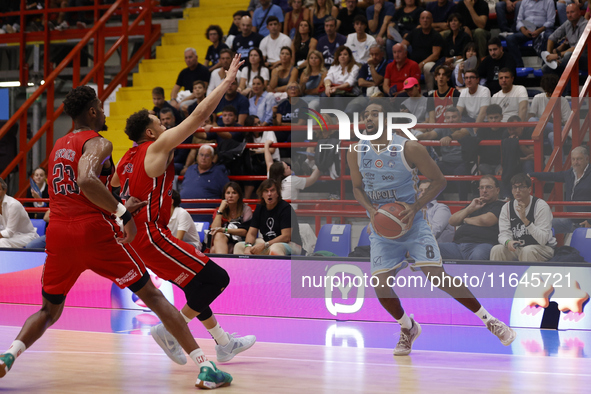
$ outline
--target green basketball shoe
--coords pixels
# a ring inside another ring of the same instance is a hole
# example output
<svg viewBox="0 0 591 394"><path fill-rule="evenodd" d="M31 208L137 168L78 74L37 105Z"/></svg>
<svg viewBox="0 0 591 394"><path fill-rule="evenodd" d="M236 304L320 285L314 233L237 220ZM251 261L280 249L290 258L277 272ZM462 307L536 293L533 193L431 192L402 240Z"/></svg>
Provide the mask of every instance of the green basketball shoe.
<svg viewBox="0 0 591 394"><path fill-rule="evenodd" d="M11 368L15 360L15 358L12 354L8 353L4 354L0 354L0 378L4 377Z"/></svg>
<svg viewBox="0 0 591 394"><path fill-rule="evenodd" d="M196 387L203 389L215 389L221 387L229 386L233 379L231 375L218 369L212 361L213 369L205 366L200 368L200 373L196 382Z"/></svg>

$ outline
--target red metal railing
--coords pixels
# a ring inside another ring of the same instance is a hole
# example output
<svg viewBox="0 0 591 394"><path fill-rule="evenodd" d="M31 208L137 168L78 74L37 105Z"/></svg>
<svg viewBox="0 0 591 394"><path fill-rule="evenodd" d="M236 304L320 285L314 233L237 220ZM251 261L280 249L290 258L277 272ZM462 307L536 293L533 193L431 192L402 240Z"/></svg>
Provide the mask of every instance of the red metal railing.
<svg viewBox="0 0 591 394"><path fill-rule="evenodd" d="M19 191L16 196L22 196L28 186L26 162L27 154L42 136L46 134L46 159L42 166L46 165L47 159L53 147L53 124L63 111L63 103L54 112L54 81L70 62L74 64L73 86L84 85L93 79L98 86L98 97L102 102L112 93L118 84L125 84L129 73L143 57L149 58L152 45L160 38L160 25L152 25L152 2L148 0L143 1L143 9L134 22L129 26L129 0L118 0L113 4L74 8L37 10L18 13L21 17L21 33L0 36L0 40L7 38L3 37L19 35L21 58L21 86L26 86L28 78L26 71L25 49L26 43L42 34L45 47L44 64L45 83L34 92L0 130L0 139L2 139L13 125L20 120L19 153L0 175L4 179L18 164L19 168ZM42 13L47 20L49 14L64 11L75 11L83 9L94 10L96 22L92 28L79 34L84 34L81 40L55 69L51 71L49 57L49 46L52 41L59 38L65 32L49 31L46 23L44 32L34 33L24 33L26 15ZM28 111L32 105L45 92L47 96L46 122L28 143L26 135ZM105 89L104 85L104 63L121 47L121 70ZM94 38L94 65L90 72L80 79L80 51ZM132 58L128 60L128 44L129 36L135 34L144 34L144 43ZM121 12L123 26L108 28L104 25L116 11ZM108 35L120 37L105 54L105 39ZM105 8L106 12L101 17L98 13ZM25 0L21 0L24 9ZM139 25L143 20L144 26Z"/></svg>

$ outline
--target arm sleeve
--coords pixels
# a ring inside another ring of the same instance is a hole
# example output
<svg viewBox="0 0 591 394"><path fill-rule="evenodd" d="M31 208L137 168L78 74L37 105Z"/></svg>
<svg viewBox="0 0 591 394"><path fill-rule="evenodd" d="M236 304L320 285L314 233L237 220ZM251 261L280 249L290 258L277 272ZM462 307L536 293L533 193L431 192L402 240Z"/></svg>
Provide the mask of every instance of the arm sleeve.
<svg viewBox="0 0 591 394"><path fill-rule="evenodd" d="M548 0L549 1L546 1L547 10L546 8L547 13L547 17L546 21L543 26L547 28L545 29L550 29L554 27L556 14L556 9L554 5L554 1Z"/></svg>
<svg viewBox="0 0 591 394"><path fill-rule="evenodd" d="M548 39L556 43L557 43L563 38L566 36L566 24L563 24L557 28L549 37Z"/></svg>
<svg viewBox="0 0 591 394"><path fill-rule="evenodd" d="M264 57L267 57L268 49L267 51L267 46L269 39L270 36L266 36L261 42L259 48L261 51ZM262 63L262 60L261 61Z"/></svg>
<svg viewBox="0 0 591 394"><path fill-rule="evenodd" d="M539 199L535 207L534 220L527 228L528 231L537 242L541 245L547 245L552 237L552 222L553 216L549 206L542 200Z"/></svg>
<svg viewBox="0 0 591 394"><path fill-rule="evenodd" d="M503 205L499 218L499 224L498 222L499 229L499 233L498 240L500 244L505 245L506 240L511 240L513 239L510 227L509 212L509 205L513 202L511 201Z"/></svg>
<svg viewBox="0 0 591 394"><path fill-rule="evenodd" d="M433 215L431 223L432 231L435 238L437 239L439 236L446 228L449 223L449 219L451 218L451 214L450 210L446 205L442 204L437 204L436 209Z"/></svg>
<svg viewBox="0 0 591 394"><path fill-rule="evenodd" d="M357 77L359 73L359 66L355 65L354 65L345 82L348 83L349 83L350 86L355 86L357 83Z"/></svg>

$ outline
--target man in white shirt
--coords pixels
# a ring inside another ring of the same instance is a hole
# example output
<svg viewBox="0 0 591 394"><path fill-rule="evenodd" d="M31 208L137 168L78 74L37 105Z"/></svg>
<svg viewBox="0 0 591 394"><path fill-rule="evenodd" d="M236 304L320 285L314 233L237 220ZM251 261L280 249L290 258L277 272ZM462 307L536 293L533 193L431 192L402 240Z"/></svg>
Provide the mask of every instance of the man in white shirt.
<svg viewBox="0 0 591 394"><path fill-rule="evenodd" d="M524 86L518 85L513 85L515 75L515 71L509 68L503 68L498 72L499 83L502 90L494 94L491 100L491 104L498 104L503 110L503 122L507 122L510 117L516 115L520 117L522 121L526 121L528 108L528 93Z"/></svg>
<svg viewBox="0 0 591 394"><path fill-rule="evenodd" d="M280 32L280 26L278 18L274 16L269 16L267 20L267 26L270 34L263 39L259 45L265 59L265 66L272 69L280 64L280 56L281 48L286 46L291 48L291 39L286 35Z"/></svg>
<svg viewBox="0 0 591 394"><path fill-rule="evenodd" d="M502 208L499 220L499 244L492 248L490 257L491 261L529 261L540 262L549 260L554 254L554 248L557 243L552 234L552 212L548 204L543 200L531 195L531 178L525 174L519 173L512 177L511 182L514 200L508 202Z"/></svg>
<svg viewBox="0 0 591 394"><path fill-rule="evenodd" d="M345 45L351 49L354 59L360 65L368 62L370 55L370 47L377 42L374 37L366 34L367 24L368 24L367 19L364 15L357 15L354 19L354 25L355 33L348 34Z"/></svg>
<svg viewBox="0 0 591 394"><path fill-rule="evenodd" d="M211 75L207 91L208 96L217 86L221 84L222 80L225 79L226 73L229 68L232 61L233 56L233 52L229 49L221 49L220 54L219 63L222 64L220 68L212 72Z"/></svg>
<svg viewBox="0 0 591 394"><path fill-rule="evenodd" d="M168 227L173 235L177 238L195 246L197 250L201 251L202 247L199 234L197 230L190 214L185 209L180 207L181 201L180 195L176 190L172 190L172 213L168 223Z"/></svg>
<svg viewBox="0 0 591 394"><path fill-rule="evenodd" d="M22 204L15 199L7 195L7 184L0 177L0 248L21 248L25 246L34 239L39 237L35 228L32 224Z"/></svg>
<svg viewBox="0 0 591 394"><path fill-rule="evenodd" d="M491 94L489 89L485 86L480 85L480 78L477 70L472 69L465 71L464 78L467 89L461 90L458 102L457 107L463 117L468 117L479 123L484 122L487 107L491 104Z"/></svg>

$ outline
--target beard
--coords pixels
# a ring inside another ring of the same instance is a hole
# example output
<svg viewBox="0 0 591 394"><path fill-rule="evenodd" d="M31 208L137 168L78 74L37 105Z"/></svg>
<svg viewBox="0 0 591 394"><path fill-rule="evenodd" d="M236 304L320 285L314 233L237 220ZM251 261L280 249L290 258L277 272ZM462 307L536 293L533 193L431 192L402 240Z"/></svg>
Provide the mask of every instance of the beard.
<svg viewBox="0 0 591 394"><path fill-rule="evenodd" d="M100 130L101 131L107 131L108 129L108 125L107 127L106 123L104 123Z"/></svg>

